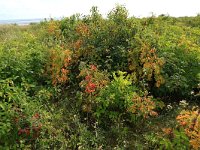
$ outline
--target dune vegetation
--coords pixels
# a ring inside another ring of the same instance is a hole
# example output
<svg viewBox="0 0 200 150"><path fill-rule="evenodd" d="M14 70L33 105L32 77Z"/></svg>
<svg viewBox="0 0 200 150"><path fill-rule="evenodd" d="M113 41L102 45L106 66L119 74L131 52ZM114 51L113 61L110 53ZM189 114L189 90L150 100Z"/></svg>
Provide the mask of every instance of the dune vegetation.
<svg viewBox="0 0 200 150"><path fill-rule="evenodd" d="M200 149L200 46L200 15L193 17L181 17L177 18L164 15L143 18L129 17L126 8L122 6L116 6L105 18L99 13L97 8L93 7L90 14L85 16L75 15L58 20L44 21L38 24L32 24L23 26L17 25L0 25L0 149L31 149L36 150L51 149L77 149L81 150L122 149L153 149L176 150Z"/></svg>

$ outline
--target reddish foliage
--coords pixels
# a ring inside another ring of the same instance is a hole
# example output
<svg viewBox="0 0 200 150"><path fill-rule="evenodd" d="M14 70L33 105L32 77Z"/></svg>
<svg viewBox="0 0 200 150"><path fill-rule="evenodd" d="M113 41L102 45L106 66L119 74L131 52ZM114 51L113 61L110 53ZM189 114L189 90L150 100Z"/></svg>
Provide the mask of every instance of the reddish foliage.
<svg viewBox="0 0 200 150"><path fill-rule="evenodd" d="M91 70L96 71L97 69L98 68L94 65L90 65Z"/></svg>
<svg viewBox="0 0 200 150"><path fill-rule="evenodd" d="M95 92L96 86L97 88L96 84L95 84L91 82L89 82L86 87L85 93L86 92L87 93L91 93Z"/></svg>
<svg viewBox="0 0 200 150"><path fill-rule="evenodd" d="M35 113L33 117L33 118L37 119L41 118L40 117L39 113Z"/></svg>
<svg viewBox="0 0 200 150"><path fill-rule="evenodd" d="M28 136L29 134L30 136L30 128L26 128L22 129L19 129L18 134L19 135L20 135L24 134Z"/></svg>
<svg viewBox="0 0 200 150"><path fill-rule="evenodd" d="M85 76L85 80L88 81L90 81L92 77L90 75L86 75L88 76Z"/></svg>

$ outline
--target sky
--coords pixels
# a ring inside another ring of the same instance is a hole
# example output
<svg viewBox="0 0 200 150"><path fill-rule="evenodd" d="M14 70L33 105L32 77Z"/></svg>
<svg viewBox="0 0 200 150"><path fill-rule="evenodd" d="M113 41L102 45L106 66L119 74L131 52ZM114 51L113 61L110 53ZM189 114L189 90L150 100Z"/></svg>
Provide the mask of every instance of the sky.
<svg viewBox="0 0 200 150"><path fill-rule="evenodd" d="M164 14L177 17L182 16L195 16L200 13L200 0L0 0L0 20L21 19L49 18L52 17L52 18L67 17L77 13L84 15L88 15L92 6L97 6L100 13L105 16L117 5L115 4L123 5L127 8L129 12L129 16L142 17L151 16L151 14L157 15Z"/></svg>

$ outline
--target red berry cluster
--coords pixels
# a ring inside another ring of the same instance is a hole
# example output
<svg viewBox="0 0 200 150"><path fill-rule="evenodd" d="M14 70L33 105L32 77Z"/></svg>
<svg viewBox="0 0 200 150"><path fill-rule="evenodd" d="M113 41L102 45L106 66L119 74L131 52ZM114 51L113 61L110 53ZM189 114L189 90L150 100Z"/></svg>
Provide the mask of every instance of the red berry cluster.
<svg viewBox="0 0 200 150"><path fill-rule="evenodd" d="M24 134L28 136L29 134L30 136L30 128L26 128L22 129L19 129L18 134L19 135L23 135Z"/></svg>
<svg viewBox="0 0 200 150"><path fill-rule="evenodd" d="M21 137L25 138L30 137L31 139L35 139L39 137L41 129L42 129L42 125L39 121L40 117L40 114L39 113L35 113L32 117L31 119L32 121L30 122L33 122L32 125L33 126L27 125L23 127L19 127L22 126L18 123L20 123L19 120L19 118L15 118L14 121L17 125L18 124L18 128L19 128L17 134L18 132L18 136Z"/></svg>

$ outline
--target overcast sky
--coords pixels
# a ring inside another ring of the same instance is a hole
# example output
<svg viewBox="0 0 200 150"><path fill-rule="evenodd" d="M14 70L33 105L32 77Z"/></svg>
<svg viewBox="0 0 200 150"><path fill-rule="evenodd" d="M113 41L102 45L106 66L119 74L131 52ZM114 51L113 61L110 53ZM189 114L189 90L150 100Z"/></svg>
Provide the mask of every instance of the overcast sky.
<svg viewBox="0 0 200 150"><path fill-rule="evenodd" d="M194 16L200 13L200 0L0 0L0 20L15 19L23 19L42 18L59 17L70 16L76 13L79 13L85 15L89 14L89 12L92 6L98 6L100 13L105 16L117 4L125 5L129 11L129 15L139 17L150 16L152 12L156 15L165 14L172 16Z"/></svg>

